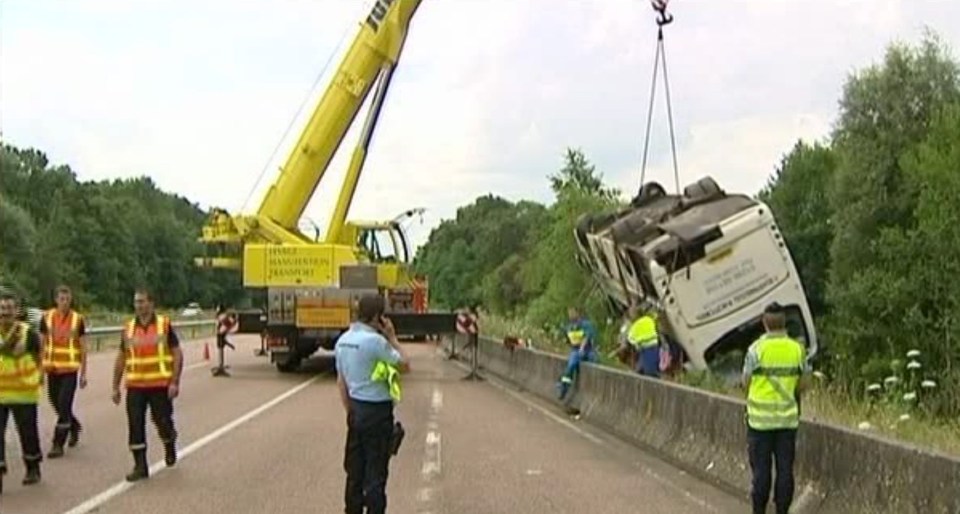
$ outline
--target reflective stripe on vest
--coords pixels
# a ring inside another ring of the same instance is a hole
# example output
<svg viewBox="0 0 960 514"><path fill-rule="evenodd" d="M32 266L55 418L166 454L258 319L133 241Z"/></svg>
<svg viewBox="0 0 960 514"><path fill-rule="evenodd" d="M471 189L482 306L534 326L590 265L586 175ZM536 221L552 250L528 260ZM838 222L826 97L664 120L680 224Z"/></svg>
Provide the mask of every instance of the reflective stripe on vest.
<svg viewBox="0 0 960 514"><path fill-rule="evenodd" d="M17 322L8 334L0 334L0 345L3 349L0 353L0 403L11 404L28 404L37 403L39 395L41 372L33 355L26 351L29 326L27 323Z"/></svg>
<svg viewBox="0 0 960 514"><path fill-rule="evenodd" d="M374 368L371 377L372 382L382 381L386 382L389 388L389 393L394 402L400 402L402 395L402 390L399 378L399 370L394 366L384 361L378 361Z"/></svg>
<svg viewBox="0 0 960 514"><path fill-rule="evenodd" d="M168 345L167 336L169 325L169 319L164 316L157 315L155 321L146 327L138 326L136 317L128 322L124 335L124 342L127 354L125 362L126 386L132 388L165 387L169 385L173 375L173 357Z"/></svg>
<svg viewBox="0 0 960 514"><path fill-rule="evenodd" d="M799 408L795 397L796 387L803 370L803 348L799 343L785 336L766 336L757 341L758 368L753 371L747 400L747 414L749 426L756 430L767 430L797 428L799 424Z"/></svg>
<svg viewBox="0 0 960 514"><path fill-rule="evenodd" d="M630 343L641 349L656 346L659 342L657 333L656 322L652 316L646 315L639 318L631 324L628 334L628 339Z"/></svg>
<svg viewBox="0 0 960 514"><path fill-rule="evenodd" d="M67 317L59 316L56 309L51 309L47 313L45 318L47 333L44 343L44 348L42 361L44 370L55 373L77 371L80 366L79 327L81 316L75 311L71 310Z"/></svg>

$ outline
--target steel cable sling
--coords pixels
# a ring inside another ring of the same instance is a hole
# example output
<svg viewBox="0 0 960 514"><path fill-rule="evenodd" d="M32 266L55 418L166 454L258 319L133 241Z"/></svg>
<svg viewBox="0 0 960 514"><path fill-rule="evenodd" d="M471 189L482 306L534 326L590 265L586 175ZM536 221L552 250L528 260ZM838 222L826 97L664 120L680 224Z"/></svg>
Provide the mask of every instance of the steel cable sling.
<svg viewBox="0 0 960 514"><path fill-rule="evenodd" d="M657 23L658 27L657 44L650 94L641 169L640 185L641 189L644 184L652 121L654 103L656 92L657 79L661 62L662 60L664 86L665 90L675 182L678 196L680 192L680 184L672 109L663 34L663 27L673 21L673 16L665 12L669 0L651 0L652 7L658 14Z"/></svg>

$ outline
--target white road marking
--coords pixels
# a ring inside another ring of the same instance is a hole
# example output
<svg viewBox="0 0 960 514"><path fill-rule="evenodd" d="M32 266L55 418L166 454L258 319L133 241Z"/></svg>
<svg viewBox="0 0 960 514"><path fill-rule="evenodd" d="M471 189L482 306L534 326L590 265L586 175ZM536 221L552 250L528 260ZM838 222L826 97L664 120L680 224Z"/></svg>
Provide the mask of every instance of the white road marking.
<svg viewBox="0 0 960 514"><path fill-rule="evenodd" d="M317 375L299 384L267 402L226 424L214 431L195 441L179 452L180 459L186 457L230 432L246 422L256 417L304 389L315 382L321 377ZM122 481L91 498L70 510L65 514L83 514L93 511L111 499L122 494L134 486L134 483ZM166 468L164 461L158 461L151 465L149 470L151 475L158 473Z"/></svg>
<svg viewBox="0 0 960 514"><path fill-rule="evenodd" d="M12 444L11 434L8 430L8 434L4 434L4 442L7 448L7 459L12 462L14 459L19 458L19 446ZM184 367L182 371L184 372L205 366L209 364L207 361L201 361ZM78 387L78 393L80 390Z"/></svg>
<svg viewBox="0 0 960 514"><path fill-rule="evenodd" d="M425 456L422 468L422 474L426 480L430 480L441 473L441 436L439 432L432 431L428 431L426 438Z"/></svg>
<svg viewBox="0 0 960 514"><path fill-rule="evenodd" d="M433 492L431 488L421 488L418 492L417 496L419 501L424 502L428 502L431 500Z"/></svg>
<svg viewBox="0 0 960 514"><path fill-rule="evenodd" d="M424 455L421 471L423 483L428 484L441 474L442 466L441 443L442 439L437 419L443 403L442 392L434 385L431 398L431 405L427 425L428 429L426 433ZM433 488L427 485L418 491L418 500L426 506L433 500Z"/></svg>

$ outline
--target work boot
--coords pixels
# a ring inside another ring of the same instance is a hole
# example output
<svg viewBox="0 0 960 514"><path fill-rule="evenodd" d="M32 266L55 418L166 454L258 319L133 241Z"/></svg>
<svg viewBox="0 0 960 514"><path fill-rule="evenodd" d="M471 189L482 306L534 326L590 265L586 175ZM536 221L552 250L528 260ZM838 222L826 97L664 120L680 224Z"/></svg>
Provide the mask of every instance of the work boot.
<svg viewBox="0 0 960 514"><path fill-rule="evenodd" d="M40 465L39 461L25 461L25 463L27 470L24 478L22 484L26 486L35 484L41 481Z"/></svg>
<svg viewBox="0 0 960 514"><path fill-rule="evenodd" d="M78 424L73 426L72 426L69 432L69 436L68 447L74 447L78 444L80 432L82 431L82 427Z"/></svg>
<svg viewBox="0 0 960 514"><path fill-rule="evenodd" d="M165 462L168 467L174 466L177 461L177 453L176 446L175 442L170 442L168 443L164 443L165 455Z"/></svg>
<svg viewBox="0 0 960 514"><path fill-rule="evenodd" d="M130 482L134 482L139 480L149 478L149 471L146 458L146 449L141 450L134 450L133 453L135 464L133 469L130 473L126 475L126 480Z"/></svg>
<svg viewBox="0 0 960 514"><path fill-rule="evenodd" d="M51 449L48 453L47 457L53 459L61 457L64 455L64 450L62 444L53 443Z"/></svg>

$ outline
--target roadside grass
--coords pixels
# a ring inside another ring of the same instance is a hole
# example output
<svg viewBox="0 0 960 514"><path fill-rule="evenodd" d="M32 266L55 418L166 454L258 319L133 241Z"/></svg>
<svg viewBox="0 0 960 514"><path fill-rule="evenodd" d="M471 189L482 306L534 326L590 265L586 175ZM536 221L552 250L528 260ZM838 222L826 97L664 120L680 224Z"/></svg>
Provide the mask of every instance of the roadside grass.
<svg viewBox="0 0 960 514"><path fill-rule="evenodd" d="M946 419L927 413L922 406L910 405L884 399L856 398L837 384L831 384L826 377L816 376L810 390L802 398L802 414L804 419L829 423L856 431L868 432L960 457L960 419ZM524 322L487 314L480 321L482 335L500 340L507 335L526 340L531 348L561 355L566 354L566 346L558 334L550 334L545 330L527 326ZM676 378L679 383L742 399L746 392L728 375L721 376L707 371L686 371ZM615 345L609 343L601 345L598 352L601 364L621 369L626 368L615 359L609 358L606 354L613 350ZM731 356L731 366L738 357L742 363L742 356ZM605 337L604 341L610 341L613 337Z"/></svg>

